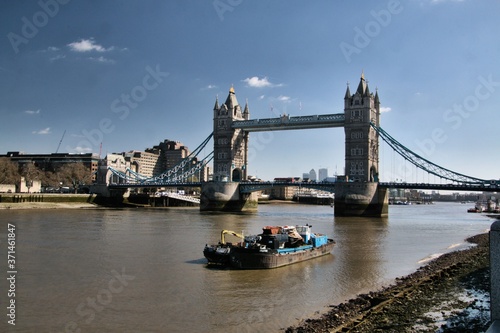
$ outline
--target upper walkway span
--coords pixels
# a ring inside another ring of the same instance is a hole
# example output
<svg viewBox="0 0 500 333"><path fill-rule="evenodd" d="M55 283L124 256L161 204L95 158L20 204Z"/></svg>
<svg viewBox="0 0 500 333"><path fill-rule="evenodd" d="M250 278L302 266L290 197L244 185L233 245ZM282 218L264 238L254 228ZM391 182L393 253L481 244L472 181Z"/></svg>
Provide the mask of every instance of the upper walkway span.
<svg viewBox="0 0 500 333"><path fill-rule="evenodd" d="M233 121L232 126L233 129L242 129L248 132L266 131L287 130L322 128L343 127L345 122L345 117L344 113L340 113L336 114L313 115L301 116L296 116L290 117L289 115L285 115L275 118L269 118L246 120Z"/></svg>

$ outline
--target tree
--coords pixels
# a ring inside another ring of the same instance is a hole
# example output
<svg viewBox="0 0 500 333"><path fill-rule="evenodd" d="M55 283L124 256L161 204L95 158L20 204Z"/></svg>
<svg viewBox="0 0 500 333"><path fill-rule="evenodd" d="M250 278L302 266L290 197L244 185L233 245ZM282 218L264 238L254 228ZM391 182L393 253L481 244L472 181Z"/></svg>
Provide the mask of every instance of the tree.
<svg viewBox="0 0 500 333"><path fill-rule="evenodd" d="M21 171L21 176L25 177L26 186L28 189L28 193L30 192L30 188L32 187L34 179L35 180L40 180L42 174L38 168L32 163L27 163L25 164L24 164Z"/></svg>
<svg viewBox="0 0 500 333"><path fill-rule="evenodd" d="M92 181L92 176L89 169L82 163L67 163L60 168L58 173L60 181L63 183L63 186L73 187L76 193L80 185L90 184Z"/></svg>
<svg viewBox="0 0 500 333"><path fill-rule="evenodd" d="M42 186L46 187L57 188L60 186L60 181L56 173L51 171L45 171L45 172L42 176Z"/></svg>
<svg viewBox="0 0 500 333"><path fill-rule="evenodd" d="M0 184L15 184L19 181L20 177L17 164L11 161L10 158L6 157L1 157L0 160Z"/></svg>

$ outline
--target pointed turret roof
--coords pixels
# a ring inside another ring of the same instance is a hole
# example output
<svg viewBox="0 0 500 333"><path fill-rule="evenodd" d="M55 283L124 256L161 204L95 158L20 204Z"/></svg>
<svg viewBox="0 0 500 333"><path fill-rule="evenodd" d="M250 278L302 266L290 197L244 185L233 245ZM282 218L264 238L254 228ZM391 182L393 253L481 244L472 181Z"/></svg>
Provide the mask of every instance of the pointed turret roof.
<svg viewBox="0 0 500 333"><path fill-rule="evenodd" d="M370 96L370 91L368 86L368 82L366 83L365 96Z"/></svg>
<svg viewBox="0 0 500 333"><path fill-rule="evenodd" d="M378 104L380 104L378 92L378 89L376 89L375 99L375 103Z"/></svg>
<svg viewBox="0 0 500 333"><path fill-rule="evenodd" d="M231 86L228 96L225 103L228 109L232 109L236 106L239 105L237 100L233 86Z"/></svg>
<svg viewBox="0 0 500 333"><path fill-rule="evenodd" d="M359 93L359 94L364 96L367 85L364 76L364 72L362 72L359 85L358 84L357 93Z"/></svg>
<svg viewBox="0 0 500 333"><path fill-rule="evenodd" d="M245 105L243 114L249 114L248 101L249 100L246 100L246 104Z"/></svg>
<svg viewBox="0 0 500 333"><path fill-rule="evenodd" d="M349 87L349 83L347 83L347 87L346 92L344 99L352 98L351 97L350 89Z"/></svg>
<svg viewBox="0 0 500 333"><path fill-rule="evenodd" d="M217 94L215 103L213 111L214 110L219 110L218 96Z"/></svg>

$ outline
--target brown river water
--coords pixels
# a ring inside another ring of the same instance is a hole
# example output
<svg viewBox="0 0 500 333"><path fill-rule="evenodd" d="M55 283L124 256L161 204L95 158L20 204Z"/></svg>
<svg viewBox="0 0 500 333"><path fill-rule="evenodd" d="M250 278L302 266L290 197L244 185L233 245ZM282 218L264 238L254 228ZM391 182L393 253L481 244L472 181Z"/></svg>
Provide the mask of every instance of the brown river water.
<svg viewBox="0 0 500 333"><path fill-rule="evenodd" d="M361 293L387 286L397 277L409 274L436 255L465 247L464 238L488 231L493 221L483 215L466 213L468 206L456 203L437 203L433 205L390 206L389 218L334 218L332 207L291 204L260 205L258 213L250 214L201 213L197 208L153 209L37 210L0 210L0 268L4 277L0 281L1 319L0 332L275 332L328 310L328 305L341 303ZM249 234L259 233L264 225L292 225L312 223L314 232L326 233L338 243L331 255L272 270L239 271L207 268L202 252L205 244L218 242L222 228ZM8 296L10 285L7 263L8 224L15 225L15 296ZM15 299L15 326L8 323L8 303Z"/></svg>

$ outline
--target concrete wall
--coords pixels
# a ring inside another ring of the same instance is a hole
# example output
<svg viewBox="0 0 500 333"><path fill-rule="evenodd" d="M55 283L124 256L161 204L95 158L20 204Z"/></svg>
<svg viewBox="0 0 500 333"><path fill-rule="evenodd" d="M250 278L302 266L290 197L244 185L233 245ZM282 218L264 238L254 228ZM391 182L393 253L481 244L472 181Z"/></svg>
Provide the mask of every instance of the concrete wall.
<svg viewBox="0 0 500 333"><path fill-rule="evenodd" d="M15 193L16 191L16 186L14 185L0 184L0 193Z"/></svg>
<svg viewBox="0 0 500 333"><path fill-rule="evenodd" d="M386 217L388 214L388 192L386 188L379 188L377 182L338 182L335 186L334 212L335 216L356 216L379 217Z"/></svg>
<svg viewBox="0 0 500 333"><path fill-rule="evenodd" d="M258 202L257 194L255 192L248 194L243 194L239 193L239 183L235 182L210 182L206 183L203 183L201 191L200 204L200 211L232 211L236 212L243 211L256 211Z"/></svg>
<svg viewBox="0 0 500 333"><path fill-rule="evenodd" d="M500 220L492 224L490 231L490 261L491 277L490 275L491 283L491 321L500 321Z"/></svg>

